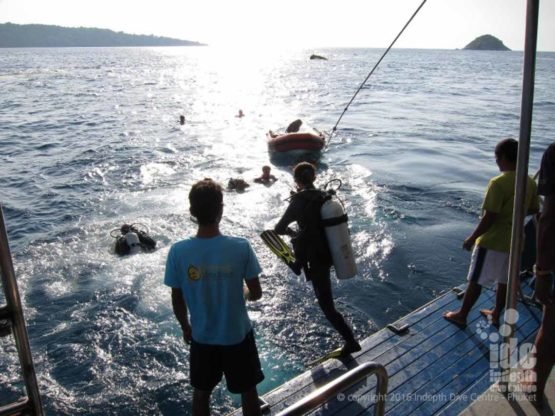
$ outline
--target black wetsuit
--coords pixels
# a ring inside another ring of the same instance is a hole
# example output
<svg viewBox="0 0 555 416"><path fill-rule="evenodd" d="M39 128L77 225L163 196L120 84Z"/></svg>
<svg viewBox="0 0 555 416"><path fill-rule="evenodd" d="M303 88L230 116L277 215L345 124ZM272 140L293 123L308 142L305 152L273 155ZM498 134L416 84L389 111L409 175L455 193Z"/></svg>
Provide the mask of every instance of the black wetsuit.
<svg viewBox="0 0 555 416"><path fill-rule="evenodd" d="M293 236L292 241L296 258L301 264L307 280L311 281L319 304L327 319L347 342L354 342L354 336L352 331L345 321L343 317L335 308L331 286L330 269L333 264L326 237L324 228L321 223L320 209L328 194L313 187L308 188L293 195L289 206L275 228L275 232L282 235L287 234ZM296 234L287 226L293 222L297 222L300 230Z"/></svg>

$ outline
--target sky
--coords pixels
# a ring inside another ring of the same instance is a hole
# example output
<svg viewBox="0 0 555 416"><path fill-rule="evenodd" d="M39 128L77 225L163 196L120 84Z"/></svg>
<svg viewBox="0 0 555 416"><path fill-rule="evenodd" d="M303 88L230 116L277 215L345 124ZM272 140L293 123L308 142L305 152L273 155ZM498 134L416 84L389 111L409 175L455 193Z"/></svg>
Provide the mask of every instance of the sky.
<svg viewBox="0 0 555 416"><path fill-rule="evenodd" d="M37 23L73 27L97 27L134 34L164 36L200 42L215 46L242 48L260 47L307 48L340 47L387 47L423 0L193 0L0 0L0 23L8 22L22 24ZM512 50L524 50L526 0L428 0L395 46L402 48L454 49L463 47L477 37L486 34L494 35ZM540 4L538 51L555 51L555 0L542 0Z"/></svg>

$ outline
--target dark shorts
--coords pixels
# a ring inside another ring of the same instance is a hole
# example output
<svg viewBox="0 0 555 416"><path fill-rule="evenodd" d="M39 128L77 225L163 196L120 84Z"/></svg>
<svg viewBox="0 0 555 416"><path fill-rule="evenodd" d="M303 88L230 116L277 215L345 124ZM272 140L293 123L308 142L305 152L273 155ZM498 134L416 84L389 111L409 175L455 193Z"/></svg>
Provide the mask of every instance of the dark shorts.
<svg viewBox="0 0 555 416"><path fill-rule="evenodd" d="M192 341L190 352L190 374L191 384L197 389L210 392L221 380L225 373L228 390L232 393L238 394L246 392L254 387L264 379L252 329L241 343L228 346L203 344Z"/></svg>

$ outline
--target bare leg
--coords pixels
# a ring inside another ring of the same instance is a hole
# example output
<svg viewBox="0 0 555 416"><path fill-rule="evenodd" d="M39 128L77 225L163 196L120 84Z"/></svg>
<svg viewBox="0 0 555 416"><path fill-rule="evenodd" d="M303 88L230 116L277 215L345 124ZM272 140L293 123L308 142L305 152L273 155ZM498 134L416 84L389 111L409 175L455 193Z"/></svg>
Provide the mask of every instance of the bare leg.
<svg viewBox="0 0 555 416"><path fill-rule="evenodd" d="M502 283L498 283L497 286L496 301L494 309L490 310L486 309L479 310L481 314L486 317L491 316L492 324L497 327L499 326L500 318L502 312L505 306L506 298L507 284Z"/></svg>
<svg viewBox="0 0 555 416"><path fill-rule="evenodd" d="M206 391L200 390L195 388L193 394L193 416L210 416L210 406L209 406L211 391Z"/></svg>
<svg viewBox="0 0 555 416"><path fill-rule="evenodd" d="M470 281L467 287L463 298L463 302L459 311L453 312L446 312L443 316L448 320L459 325L466 325L467 316L474 305L480 296L482 287L478 284L476 282Z"/></svg>
<svg viewBox="0 0 555 416"><path fill-rule="evenodd" d="M534 370L535 370L537 379L536 386L536 398L538 402L542 401L545 386L550 373L555 363L555 305L546 305L544 308L543 319L535 341L536 351L536 362Z"/></svg>
<svg viewBox="0 0 555 416"><path fill-rule="evenodd" d="M257 416L261 415L261 411L260 406L259 399L256 387L246 392L241 394L241 398L243 414L245 416Z"/></svg>

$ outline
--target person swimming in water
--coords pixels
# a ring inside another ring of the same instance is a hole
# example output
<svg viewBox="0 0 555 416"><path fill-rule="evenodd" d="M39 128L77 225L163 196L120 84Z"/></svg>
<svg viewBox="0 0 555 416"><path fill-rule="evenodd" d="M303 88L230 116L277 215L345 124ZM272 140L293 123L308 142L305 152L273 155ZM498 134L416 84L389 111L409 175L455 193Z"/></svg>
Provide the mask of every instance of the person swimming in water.
<svg viewBox="0 0 555 416"><path fill-rule="evenodd" d="M147 231L142 230L135 224L123 224L120 229L116 229L111 232L112 237L116 238L116 242L114 248L115 253L121 256L132 254L136 254L143 251L146 252L153 252L156 246L156 242L153 238L149 236ZM119 233L119 236L113 233Z"/></svg>
<svg viewBox="0 0 555 416"><path fill-rule="evenodd" d="M254 179L254 182L266 185L269 185L278 180L277 179L274 175L271 174L271 167L267 165L262 166L262 175L259 177Z"/></svg>
<svg viewBox="0 0 555 416"><path fill-rule="evenodd" d="M243 192L246 188L250 186L251 185L244 180L240 178L230 178L228 182L227 189L230 190L234 190L238 192Z"/></svg>

